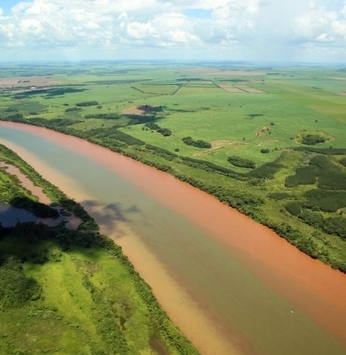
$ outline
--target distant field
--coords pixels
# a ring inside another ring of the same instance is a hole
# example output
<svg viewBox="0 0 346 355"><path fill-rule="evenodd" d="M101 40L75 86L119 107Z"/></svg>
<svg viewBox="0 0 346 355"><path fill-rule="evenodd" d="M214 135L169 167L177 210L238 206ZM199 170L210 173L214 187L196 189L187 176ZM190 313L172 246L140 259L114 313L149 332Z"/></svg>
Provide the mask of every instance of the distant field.
<svg viewBox="0 0 346 355"><path fill-rule="evenodd" d="M293 234L281 223L289 223L304 234L304 242L284 235L292 243L309 254L346 271L346 219L344 215L346 201L336 197L346 191L346 128L346 72L344 68L302 67L276 68L254 68L201 63L101 63L52 65L46 68L26 67L27 87L5 88L1 84L14 82L24 74L20 67L3 68L4 78L0 79L0 117L4 119L42 125L88 139L166 170L179 177L193 178L194 184L214 191L211 185L226 189L231 187L262 199L261 207L239 202L235 207L249 214L283 234ZM41 75L51 81L41 83L34 81Z"/></svg>

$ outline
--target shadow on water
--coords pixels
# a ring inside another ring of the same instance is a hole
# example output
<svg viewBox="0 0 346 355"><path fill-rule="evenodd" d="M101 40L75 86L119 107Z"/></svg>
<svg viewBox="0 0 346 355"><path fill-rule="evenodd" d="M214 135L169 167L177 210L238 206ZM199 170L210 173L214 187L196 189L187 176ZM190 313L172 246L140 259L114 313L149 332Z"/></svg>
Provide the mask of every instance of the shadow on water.
<svg viewBox="0 0 346 355"><path fill-rule="evenodd" d="M0 203L0 260L12 256L17 257L24 262L29 262L42 264L48 261L47 241L51 241L63 251L67 251L77 247L81 253L83 250L89 254L89 249L93 247L98 248L103 247L102 237L97 231L79 230L75 230L67 229L62 221L58 219L56 225L51 225L51 218L39 218L27 210L7 205ZM115 203L103 205L96 201L91 200L81 201L81 204L98 223L102 223L102 225L106 231L117 231L118 238L122 236L121 228L118 228L118 222L129 222L129 215L140 213L140 209L135 205L125 208L119 203Z"/></svg>
<svg viewBox="0 0 346 355"><path fill-rule="evenodd" d="M96 201L88 200L81 203L84 207L92 216L98 220L100 220L106 224L114 221L118 221L129 222L126 216L126 212L121 203L113 203L104 205Z"/></svg>
<svg viewBox="0 0 346 355"><path fill-rule="evenodd" d="M119 224L130 223L132 215L137 215L142 212L139 207L135 205L128 207L124 207L122 203L117 203L103 204L99 202L92 200L81 201L81 204L95 220L98 224L102 226L103 231L108 234L116 235L116 238L119 238L123 236L123 232Z"/></svg>

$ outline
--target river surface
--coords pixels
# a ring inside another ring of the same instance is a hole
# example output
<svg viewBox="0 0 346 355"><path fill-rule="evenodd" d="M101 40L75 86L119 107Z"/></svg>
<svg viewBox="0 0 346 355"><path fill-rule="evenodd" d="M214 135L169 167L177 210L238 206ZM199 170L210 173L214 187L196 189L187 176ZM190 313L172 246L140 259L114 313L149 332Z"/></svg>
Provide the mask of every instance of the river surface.
<svg viewBox="0 0 346 355"><path fill-rule="evenodd" d="M102 232L114 239L123 249L143 277L151 286L160 303L172 319L194 343L202 354L315 355L346 355L346 276L317 261L307 257L271 231L219 202L212 197L164 173L85 141L45 129L17 124L0 122L0 142L10 147L30 163L39 173L83 205L100 225Z"/></svg>

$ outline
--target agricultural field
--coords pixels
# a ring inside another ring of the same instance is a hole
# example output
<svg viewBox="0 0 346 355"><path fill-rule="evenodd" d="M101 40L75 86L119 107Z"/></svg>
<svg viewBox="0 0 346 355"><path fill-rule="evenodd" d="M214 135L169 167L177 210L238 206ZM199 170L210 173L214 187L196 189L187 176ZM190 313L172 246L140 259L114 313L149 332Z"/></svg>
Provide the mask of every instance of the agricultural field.
<svg viewBox="0 0 346 355"><path fill-rule="evenodd" d="M306 253L346 272L346 128L346 69L341 67L289 67L255 68L227 63L156 63L97 62L74 64L51 64L46 66L2 67L0 82L0 119L44 126L87 139L166 171L214 195L223 201L273 229Z"/></svg>

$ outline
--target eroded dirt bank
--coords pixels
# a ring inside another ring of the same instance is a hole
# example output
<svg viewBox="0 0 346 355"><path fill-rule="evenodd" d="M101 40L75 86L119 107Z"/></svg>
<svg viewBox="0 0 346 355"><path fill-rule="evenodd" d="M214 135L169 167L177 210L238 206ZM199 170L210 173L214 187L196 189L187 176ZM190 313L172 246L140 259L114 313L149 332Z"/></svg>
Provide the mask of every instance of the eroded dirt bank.
<svg viewBox="0 0 346 355"><path fill-rule="evenodd" d="M94 159L141 188L158 201L179 213L203 229L220 244L236 253L240 261L255 273L276 292L292 302L298 310L302 310L327 331L337 336L346 346L346 275L334 270L318 261L309 258L271 231L219 202L214 198L166 174L122 156L74 137L66 136L46 129L10 123L0 123L3 127L11 127L29 132L43 137ZM214 330L215 336L208 333L213 329L212 322L204 317L203 312L191 306L190 301L169 276L146 247L131 231L127 231L128 238L116 239L124 248L125 252L145 279L152 287L160 302L174 321L198 347L205 354L228 354L237 352L222 340L218 331ZM17 147L8 145L16 151L46 178L50 180L78 201L87 199L86 193L80 190L76 184L48 167L41 164L34 157ZM112 234L112 229L108 228L105 233ZM182 297L189 301L181 302ZM148 258L149 262L142 262Z"/></svg>

